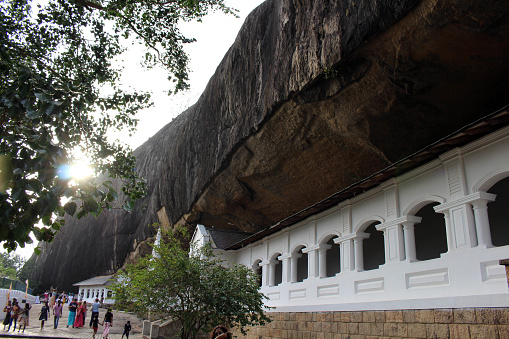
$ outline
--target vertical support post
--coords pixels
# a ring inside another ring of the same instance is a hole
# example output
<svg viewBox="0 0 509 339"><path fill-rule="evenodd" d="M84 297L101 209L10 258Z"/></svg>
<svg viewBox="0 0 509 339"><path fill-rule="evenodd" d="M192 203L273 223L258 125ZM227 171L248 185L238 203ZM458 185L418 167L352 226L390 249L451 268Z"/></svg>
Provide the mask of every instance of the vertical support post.
<svg viewBox="0 0 509 339"><path fill-rule="evenodd" d="M408 221L403 223L404 236L405 248L405 260L410 262L417 261L416 253L415 232L415 222L411 221Z"/></svg>
<svg viewBox="0 0 509 339"><path fill-rule="evenodd" d="M492 242L490 230L488 213L488 209L487 205L489 201L484 199L480 199L472 202L475 223L478 242L478 246L481 246L486 248L493 247Z"/></svg>

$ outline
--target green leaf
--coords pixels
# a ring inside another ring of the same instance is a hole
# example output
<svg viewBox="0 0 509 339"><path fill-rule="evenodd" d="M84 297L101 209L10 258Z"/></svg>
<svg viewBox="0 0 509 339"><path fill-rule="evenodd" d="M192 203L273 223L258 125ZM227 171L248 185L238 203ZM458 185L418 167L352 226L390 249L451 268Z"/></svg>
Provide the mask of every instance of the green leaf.
<svg viewBox="0 0 509 339"><path fill-rule="evenodd" d="M69 202L64 205L64 211L68 214L72 216L74 216L75 213L77 208L77 204L74 202Z"/></svg>
<svg viewBox="0 0 509 339"><path fill-rule="evenodd" d="M48 95L44 93L34 93L35 97L40 100L43 101L47 101L51 100L51 96Z"/></svg>
<svg viewBox="0 0 509 339"><path fill-rule="evenodd" d="M88 213L82 209L83 210L80 210L77 214L77 219L81 219L83 217Z"/></svg>
<svg viewBox="0 0 509 339"><path fill-rule="evenodd" d="M126 211L131 212L132 212L135 205L136 204L132 201L127 201L123 206Z"/></svg>
<svg viewBox="0 0 509 339"><path fill-rule="evenodd" d="M52 224L51 215L46 215L41 219L43 224L49 226Z"/></svg>

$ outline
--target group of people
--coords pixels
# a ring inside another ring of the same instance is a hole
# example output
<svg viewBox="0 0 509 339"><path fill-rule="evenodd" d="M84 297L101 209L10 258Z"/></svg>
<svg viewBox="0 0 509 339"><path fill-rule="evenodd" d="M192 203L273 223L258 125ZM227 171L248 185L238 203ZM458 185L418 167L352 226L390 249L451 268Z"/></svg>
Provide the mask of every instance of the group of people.
<svg viewBox="0 0 509 339"><path fill-rule="evenodd" d="M16 298L13 298L12 303L9 299L4 308L6 315L3 322L4 330L8 327L7 331L10 331L12 325L14 322L13 331L15 331L18 323L18 319L20 319L18 332L20 332L23 326L23 334L26 327L29 323L29 312L31 308L30 304L26 303L23 309L20 307L18 302Z"/></svg>
<svg viewBox="0 0 509 339"><path fill-rule="evenodd" d="M13 324L13 331L15 331L18 323L18 319L20 319L18 332L25 331L26 326L29 326L29 312L32 307L27 302L22 310L20 307L16 298L12 300L8 300L4 310L6 314L5 318L3 322L4 326L4 330L10 331ZM91 314L89 326L93 328L93 339L96 335L100 323L104 328L102 338L107 339L113 322L113 314L110 308L107 311L101 324L99 320L99 310L101 305L97 297L91 307ZM68 305L69 313L68 318L67 327L79 328L84 327L87 311L88 311L86 301L82 301L78 302L76 298L73 298ZM41 331L44 327L44 324L53 312L54 320L54 328L57 329L61 316L62 318L64 304L61 299L56 300L56 303L50 308L48 298L45 297L39 316L41 323ZM125 336L129 339L129 333L131 330L130 320L124 326L124 332L122 338Z"/></svg>
<svg viewBox="0 0 509 339"><path fill-rule="evenodd" d="M69 312L68 315L67 327L78 328L84 327L85 325L86 316L88 309L86 301L79 301L75 298L69 302L68 307ZM113 319L113 314L110 308L108 309L101 324L99 321L99 310L100 306L99 299L97 297L91 307L91 315L89 325L94 331L93 338L95 338L99 325L104 325L103 338L108 339L109 330L112 325ZM41 323L41 329L43 328L44 324L51 312L53 311L54 321L54 329L58 327L59 320L63 312L63 305L61 300L57 300L56 306L55 304L52 311L47 302L45 304L42 308L40 317ZM129 326L129 330L126 334L128 339L130 328L130 324Z"/></svg>
<svg viewBox="0 0 509 339"><path fill-rule="evenodd" d="M19 320L20 318L18 332L23 328L23 334L27 325L29 327L29 312L31 308L30 303L25 303L25 308L21 309L16 298L13 298L12 303L9 299L4 309L6 315L3 322L4 326L4 331L8 325L7 331L10 331L12 325L14 322L13 331L15 331ZM102 338L107 339L113 322L113 313L109 307L101 324L99 321L99 310L100 306L99 299L96 298L91 307L91 314L89 326L93 328L93 338L95 339L98 330L99 324L104 327ZM67 327L80 328L84 326L87 310L88 312L86 301L79 301L75 298L70 301L68 307L69 311ZM45 297L44 304L39 314L39 319L41 322L41 331L44 327L44 324L48 319L52 311L54 318L54 328L57 329L59 321L63 313L63 301L58 299L51 309L48 304L48 300ZM232 339L232 334L223 326L218 326L211 331L210 339ZM125 336L128 339L131 328L130 321L126 321L122 338Z"/></svg>

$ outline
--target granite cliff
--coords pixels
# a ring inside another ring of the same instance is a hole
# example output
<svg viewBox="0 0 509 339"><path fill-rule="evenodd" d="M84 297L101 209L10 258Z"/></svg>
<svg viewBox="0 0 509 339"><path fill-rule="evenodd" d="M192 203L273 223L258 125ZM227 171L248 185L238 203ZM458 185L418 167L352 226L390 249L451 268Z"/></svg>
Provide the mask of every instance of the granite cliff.
<svg viewBox="0 0 509 339"><path fill-rule="evenodd" d="M509 100L509 3L502 0L422 0L358 1L332 0L268 0L251 13L199 100L135 151L139 171L148 181L148 196L137 203L134 213L118 211L103 213L98 219L70 220L57 239L36 258L38 269L31 278L42 281L44 288L50 285L69 290L74 282L118 270L133 251L146 252L145 241L155 234L149 225L159 221L197 223L252 232L262 230L419 150L437 140L507 104Z"/></svg>

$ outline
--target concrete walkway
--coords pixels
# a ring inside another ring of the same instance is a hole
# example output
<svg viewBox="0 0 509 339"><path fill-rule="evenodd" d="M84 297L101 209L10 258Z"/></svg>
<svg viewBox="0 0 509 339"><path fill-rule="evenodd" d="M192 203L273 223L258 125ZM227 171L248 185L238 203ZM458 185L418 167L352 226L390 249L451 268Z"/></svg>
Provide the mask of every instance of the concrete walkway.
<svg viewBox="0 0 509 339"><path fill-rule="evenodd" d="M42 304L34 304L30 312L30 317L29 326L25 329L24 333L18 332L18 328L14 333L12 326L11 331L3 330L3 325L0 323L0 338L88 338L92 338L93 334L93 329L89 327L91 311L87 311L85 322L85 327L77 328L67 327L68 311L67 305L65 305L63 315L60 319L58 328L54 330L53 325L54 317L50 316L41 331L40 327L41 323L38 319ZM113 326L110 328L109 339L121 339L124 326L127 320L131 321L132 330L129 337L131 339L142 339L142 320L138 319L135 315L113 310ZM100 325L95 339L101 339L104 327ZM99 319L102 324L104 317L106 309L101 308L99 314Z"/></svg>

